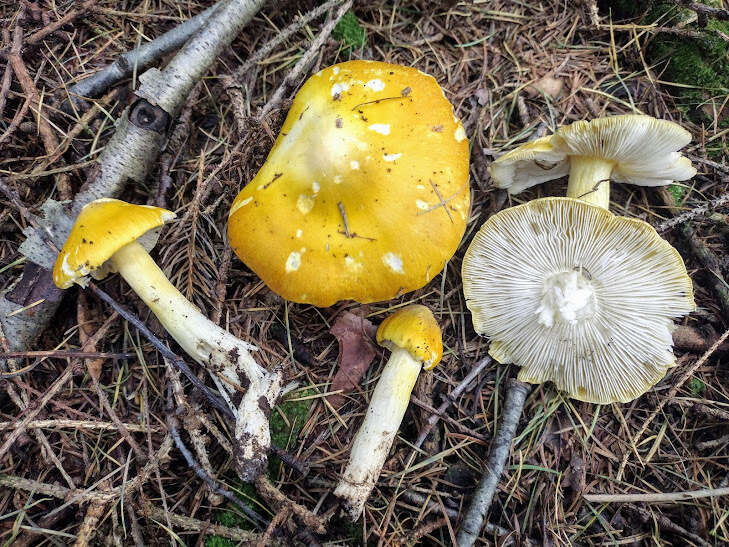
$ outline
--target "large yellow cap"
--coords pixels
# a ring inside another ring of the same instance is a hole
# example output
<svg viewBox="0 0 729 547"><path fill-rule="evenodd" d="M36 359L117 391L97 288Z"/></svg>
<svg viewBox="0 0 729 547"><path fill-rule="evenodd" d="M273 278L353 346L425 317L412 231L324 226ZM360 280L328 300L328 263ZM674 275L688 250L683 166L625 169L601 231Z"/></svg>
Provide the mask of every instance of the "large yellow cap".
<svg viewBox="0 0 729 547"><path fill-rule="evenodd" d="M274 291L290 301L327 306L344 299L368 302L387 300L423 286L439 273L455 251L464 232L470 207L468 141L462 126L434 78L415 69L380 62L350 61L324 69L310 78L299 91L281 131L265 163L253 181L242 190L231 207L228 231L230 242L237 255Z"/></svg>
<svg viewBox="0 0 729 547"><path fill-rule="evenodd" d="M54 283L60 288L67 289L75 282L97 270L122 247L138 239L151 230L160 226L176 216L173 212L158 207L131 204L115 199L102 198L94 201L83 207L54 265L53 272Z"/></svg>
<svg viewBox="0 0 729 547"><path fill-rule="evenodd" d="M423 367L427 370L434 368L441 360L443 348L441 330L431 311L424 305L413 304L402 308L389 316L382 322L377 331L376 337L378 344L390 348L397 347L407 350L413 358L423 363Z"/></svg>

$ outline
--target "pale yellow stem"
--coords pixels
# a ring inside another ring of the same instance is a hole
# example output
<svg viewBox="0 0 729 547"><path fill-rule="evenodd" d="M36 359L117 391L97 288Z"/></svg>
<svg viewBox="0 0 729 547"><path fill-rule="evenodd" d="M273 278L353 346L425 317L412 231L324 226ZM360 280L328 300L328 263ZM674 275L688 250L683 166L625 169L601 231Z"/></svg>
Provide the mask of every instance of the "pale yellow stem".
<svg viewBox="0 0 729 547"><path fill-rule="evenodd" d="M609 210L610 192L610 177L615 163L598 158L582 156L571 156L570 161L570 168L567 192L567 197L576 198Z"/></svg>
<svg viewBox="0 0 729 547"><path fill-rule="evenodd" d="M364 420L354 439L348 464L335 490L334 494L341 499L346 510L352 520L358 519L371 492L378 478L407 408L412 390L422 367L422 363L416 359L406 349L396 348L387 363L375 388Z"/></svg>
<svg viewBox="0 0 729 547"><path fill-rule="evenodd" d="M140 243L132 242L112 255L111 261L125 280L154 313L168 332L189 355L208 369L221 390L221 394L235 410L236 417L235 434L236 443L234 452L236 465L240 478L247 481L253 480L265 470L270 442L268 415L279 396L282 388L282 376L278 371L268 372L255 361L249 352L255 348L234 336L208 319L171 284L165 275ZM248 382L247 389L233 386L241 386L244 381ZM221 374L227 381L220 379Z"/></svg>

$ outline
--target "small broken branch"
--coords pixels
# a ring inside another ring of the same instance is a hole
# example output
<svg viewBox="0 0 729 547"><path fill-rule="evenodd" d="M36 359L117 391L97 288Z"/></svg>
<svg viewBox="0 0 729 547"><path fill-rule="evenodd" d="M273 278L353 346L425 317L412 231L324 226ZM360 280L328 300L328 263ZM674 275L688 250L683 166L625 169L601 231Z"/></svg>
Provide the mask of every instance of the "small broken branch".
<svg viewBox="0 0 729 547"><path fill-rule="evenodd" d="M167 418L167 424L173 439L177 447L183 455L189 466L206 484L211 490L227 499L239 508L251 521L254 525L265 527L268 525L268 521L250 508L241 500L231 492L223 488L205 472L200 465L194 458L182 440L179 433L179 422L172 406L172 387L168 383L167 395L168 399Z"/></svg>
<svg viewBox="0 0 729 547"><path fill-rule="evenodd" d="M684 223L706 215L721 207L729 206L729 193L724 193L717 198L707 202L702 205L673 218L667 220L656 226L656 230L660 235L679 225Z"/></svg>
<svg viewBox="0 0 729 547"><path fill-rule="evenodd" d="M477 541L495 493L511 448L511 444L525 403L526 397L531 389L530 385L512 378L508 385L502 418L502 422L493 439L484 473L472 498L461 528L457 537L457 543L459 547L471 547Z"/></svg>
<svg viewBox="0 0 729 547"><path fill-rule="evenodd" d="M721 272L721 265L719 259L709 248L696 234L691 224L687 223L682 226L680 232L681 236L688 245L695 256L708 272L712 287L718 299L720 307L725 319L729 319L729 288Z"/></svg>
<svg viewBox="0 0 729 547"><path fill-rule="evenodd" d="M639 430L633 438L631 442L632 446L638 446L641 439L652 423L655 418L659 415L666 404L674 399L679 390L684 384L709 358L726 339L729 338L729 330L726 330L703 355L684 372L667 394L662 395L659 402L656 407L642 424ZM622 480L623 473L629 457L632 452L627 449L620 464L616 477L618 481Z"/></svg>
<svg viewBox="0 0 729 547"><path fill-rule="evenodd" d="M476 364L466 376L447 397L446 399L428 419L426 424L420 432L416 441L414 444L415 448L420 448L432 429L451 404L453 404L474 379L488 366L493 362L492 358L488 356L479 360Z"/></svg>
<svg viewBox="0 0 729 547"><path fill-rule="evenodd" d="M28 45L34 45L39 43L45 38L73 20L89 11L97 1L95 0L86 0L78 5L78 6L71 9L62 17L56 21L46 26L40 30L29 36L25 42Z"/></svg>
<svg viewBox="0 0 729 547"><path fill-rule="evenodd" d="M141 85L135 94L140 98L127 108L118 123L117 130L99 157L96 174L74 199L69 211L57 202L50 200L43 205L44 217L41 231L30 227L25 232L27 239L21 246L21 252L29 258L21 278L0 297L0 338L6 338L10 351L23 351L29 348L45 328L57 309L61 299L61 292L54 286L49 272L55 259L55 253L47 247L46 240L50 239L60 248L68 235L76 217L83 206L96 198L117 196L129 181L143 182L159 154L171 121L175 118L194 84L199 81L216 60L221 50L226 47L262 6L264 0L228 0L210 13L194 34L188 25L186 32L194 35L163 70L151 69L140 76Z"/></svg>
<svg viewBox="0 0 729 547"><path fill-rule="evenodd" d="M697 23L699 27L703 28L707 26L709 17L720 20L729 20L729 10L722 8L720 8L689 0L677 0L678 4L696 13L697 17Z"/></svg>
<svg viewBox="0 0 729 547"><path fill-rule="evenodd" d="M76 106L80 106L84 103L78 97L96 98L117 83L131 75L135 69L140 72L169 53L179 48L206 24L211 15L223 4L230 0L221 0L197 15L177 26L153 40L133 50L123 53L113 62L91 76L82 80L69 88L68 92Z"/></svg>

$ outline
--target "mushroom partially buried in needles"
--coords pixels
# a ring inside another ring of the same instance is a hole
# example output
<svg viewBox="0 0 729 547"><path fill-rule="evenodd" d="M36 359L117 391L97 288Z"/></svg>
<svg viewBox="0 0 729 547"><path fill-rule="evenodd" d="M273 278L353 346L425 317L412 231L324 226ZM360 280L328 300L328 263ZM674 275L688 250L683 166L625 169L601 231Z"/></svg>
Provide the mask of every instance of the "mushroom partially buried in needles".
<svg viewBox="0 0 729 547"><path fill-rule="evenodd" d="M465 297L476 332L491 339L490 354L499 362L520 365L518 381L537 384L550 381L570 398L595 403L628 402L638 397L659 381L676 362L672 349L673 319L694 311L692 284L679 253L644 221L612 215L607 209L570 198L545 198L507 209L489 218L475 236L464 257L462 273ZM497 486L527 391L526 384L521 383L507 395L502 426L494 438L486 469L458 537L458 546L474 544ZM511 428L511 435L501 436L504 428Z"/></svg>
<svg viewBox="0 0 729 547"><path fill-rule="evenodd" d="M115 199L99 199L83 207L54 265L53 280L58 287L65 289L77 283L83 286L87 275L102 277L110 271L117 271L154 313L168 332L194 360L206 367L221 388L221 393L228 401L236 415L235 440L236 469L243 480L253 480L265 468L270 442L268 414L281 393L282 375L277 371L269 372L254 361L250 353L255 347L237 338L209 320L172 285L147 252L157 241L153 231L176 216L173 212L156 207L129 204ZM240 391L230 388L243 382L250 383L241 399Z"/></svg>
<svg viewBox="0 0 729 547"><path fill-rule="evenodd" d="M348 463L334 493L343 503L344 509L352 520L358 519L377 480L407 408L412 390L422 367L430 371L440 362L442 355L442 338L440 329L430 310L425 306L414 304L398 310L383 321L377 332L377 342L392 351L374 390L363 422L354 438Z"/></svg>
<svg viewBox="0 0 729 547"><path fill-rule="evenodd" d="M515 194L537 184L569 174L567 196L609 208L610 180L644 186L661 186L689 179L697 173L689 159L677 152L691 141L691 134L676 123L643 115L617 115L586 121L578 121L560 128L552 135L526 143L501 156L489 166L489 170L496 185Z"/></svg>
<svg viewBox="0 0 729 547"><path fill-rule="evenodd" d="M297 94L280 133L266 161L254 179L236 197L230 211L228 234L233 251L276 293L290 301L325 307L347 298L363 303L387 300L424 286L441 271L460 243L469 214L469 145L463 128L435 78L413 68L372 61L351 61L326 68L309 78Z"/></svg>

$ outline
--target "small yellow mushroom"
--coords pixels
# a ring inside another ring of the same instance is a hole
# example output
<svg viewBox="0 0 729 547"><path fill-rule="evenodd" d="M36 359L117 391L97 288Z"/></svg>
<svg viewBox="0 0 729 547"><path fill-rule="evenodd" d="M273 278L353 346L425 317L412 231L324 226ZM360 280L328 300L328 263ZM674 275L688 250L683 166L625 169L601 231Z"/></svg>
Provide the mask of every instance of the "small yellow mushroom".
<svg viewBox="0 0 729 547"><path fill-rule="evenodd" d="M265 469L270 441L268 414L281 393L282 375L277 371L269 372L258 364L249 353L254 347L237 338L208 319L172 285L144 248L154 246L157 237L149 237L149 233L175 217L175 213L156 207L130 204L114 199L97 199L82 209L54 265L53 280L59 288L70 288L75 282L84 286L87 274L101 277L110 271L117 271L154 313L168 332L191 357L208 368L237 417L235 455L238 472L243 480L252 480ZM244 395L230 387L241 383L240 373L250 382ZM221 382L219 375L227 379Z"/></svg>
<svg viewBox="0 0 729 547"><path fill-rule="evenodd" d="M377 480L408 405L411 393L421 369L430 370L440 362L442 355L442 337L440 328L430 310L425 306L414 304L398 310L383 321L377 332L377 342L392 351L373 393L363 422L354 439L348 464L334 492L343 502L344 508L352 520L358 519Z"/></svg>

